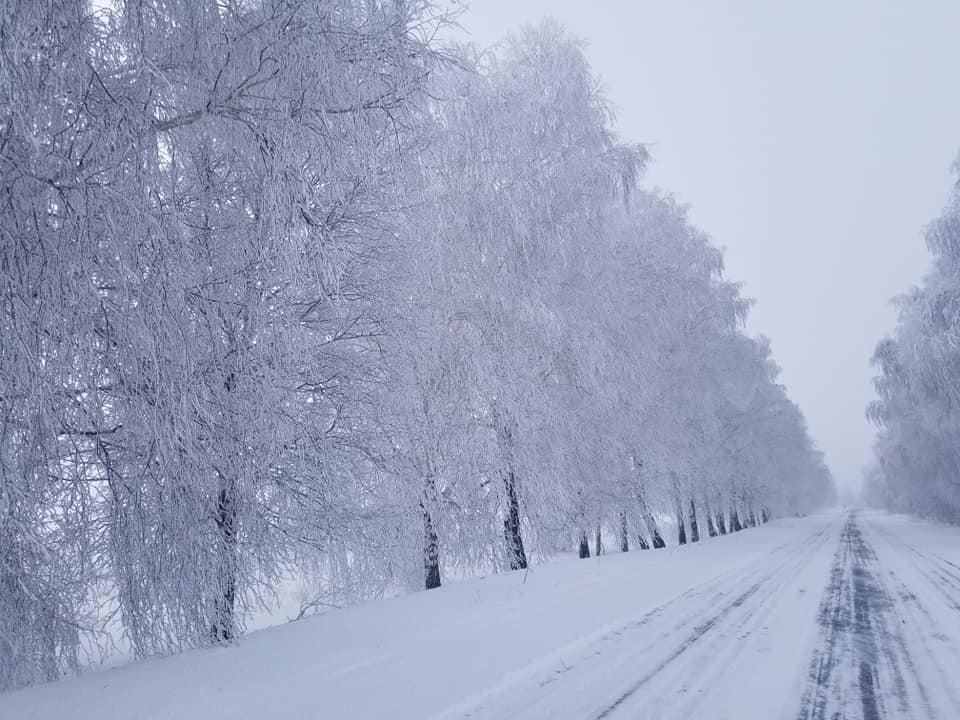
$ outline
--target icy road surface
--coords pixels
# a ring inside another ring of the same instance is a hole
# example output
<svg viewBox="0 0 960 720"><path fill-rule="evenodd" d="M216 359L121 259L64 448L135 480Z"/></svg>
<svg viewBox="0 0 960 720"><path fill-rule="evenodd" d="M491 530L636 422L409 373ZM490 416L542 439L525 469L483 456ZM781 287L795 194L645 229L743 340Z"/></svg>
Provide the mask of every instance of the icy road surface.
<svg viewBox="0 0 960 720"><path fill-rule="evenodd" d="M484 719L504 718L668 720L674 718L822 720L960 718L960 530L874 513L838 512L797 520L784 520L683 548L609 555L585 561L562 558L525 573L511 573L357 607L252 634L233 647L189 652L181 656L147 661L0 696L0 719L176 720L377 718Z"/></svg>

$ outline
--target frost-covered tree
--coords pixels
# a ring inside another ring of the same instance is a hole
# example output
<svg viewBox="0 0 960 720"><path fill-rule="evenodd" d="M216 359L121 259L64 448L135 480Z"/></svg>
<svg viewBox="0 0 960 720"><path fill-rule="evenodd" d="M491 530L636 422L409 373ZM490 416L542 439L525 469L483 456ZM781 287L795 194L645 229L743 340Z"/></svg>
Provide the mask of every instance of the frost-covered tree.
<svg viewBox="0 0 960 720"><path fill-rule="evenodd" d="M960 454L956 443L960 426L960 395L957 380L960 375L960 354L957 349L960 338L960 273L960 188L958 184L947 208L926 230L926 244L932 255L932 266L921 284L897 299L898 323L892 335L879 343L873 357L873 363L878 372L875 383L878 398L868 407L868 416L878 424L879 432L875 444L876 463L869 472L865 487L869 501L898 511L911 512L953 523L960 522Z"/></svg>
<svg viewBox="0 0 960 720"><path fill-rule="evenodd" d="M425 487L425 523L460 528L464 515L489 522L486 531L457 539L440 535L440 547L452 549L451 563L481 557L480 545L492 549L487 558L497 566L523 568L545 527L556 525L557 476L547 428L552 424L550 386L577 357L565 354L558 282L583 247L595 242L603 210L626 180L631 182L645 157L642 150L619 146L609 128L609 112L577 42L551 22L515 35L490 54L472 58L468 68L443 77L434 94L443 99L435 109L438 142L426 156L419 256L408 276L415 287L403 291L426 328L414 362L407 363L408 407L420 417L425 437L410 436L411 449L418 445L420 483ZM438 468L473 469L472 475L438 476ZM451 426L462 432L440 445L438 436ZM447 521L438 517L441 505L455 515ZM437 400L456 396L441 414Z"/></svg>
<svg viewBox="0 0 960 720"><path fill-rule="evenodd" d="M142 220L105 263L115 272L107 315L113 350L108 362L119 390L108 404L125 430L111 447L111 552L125 623L137 649L149 652L208 639L225 641L236 635L241 607L270 585L302 545L327 550L365 513L361 473L366 472L363 410L380 328L368 312L371 275L365 270L390 237L400 205L400 168L419 138L405 128L422 115L425 84L436 59L421 34L434 22L425 3L326 1L265 3L179 3L128 0L115 19L118 40L145 118L142 142L126 168Z"/></svg>
<svg viewBox="0 0 960 720"><path fill-rule="evenodd" d="M106 36L83 3L53 0L11 1L0 6L0 355L0 689L54 677L77 666L80 643L92 627L92 588L98 575L89 529L99 519L92 487L98 476L92 457L99 440L116 429L98 423L99 349L94 327L100 308L99 283L92 260L105 229L100 221L113 201L98 172L116 165L118 145L124 141L111 98L95 72Z"/></svg>
<svg viewBox="0 0 960 720"><path fill-rule="evenodd" d="M79 665L79 649L105 619L117 617L137 655L231 640L285 576L308 576L316 604L439 585L445 576L520 569L551 554L579 549L581 556L699 539L815 507L829 497L830 477L777 378L767 345L743 334L748 303L722 273L722 255L669 196L640 187L647 151L616 138L610 108L578 42L553 21L526 28L489 51L436 47L435 33L448 19L425 0L119 0L94 6L72 0L13 0L0 13L0 689L58 676Z"/></svg>
<svg viewBox="0 0 960 720"><path fill-rule="evenodd" d="M135 651L150 652L234 636L244 609L304 547L326 548L371 512L364 499L365 429L361 414L380 328L368 312L371 276L365 269L389 240L402 202L399 169L421 139L414 131L424 110L424 87L438 59L426 42L442 19L426 3L354 2L199 3L129 0L95 11L82 3L16 3L4 7L2 156L4 184L5 339L21 336L24 343L3 343L4 510L19 517L1 528L26 545L5 544L16 618L8 636L36 649L48 676L73 657L87 595L81 580L106 572ZM31 590L25 582L34 565L47 587ZM48 653L29 632L33 622L52 648Z"/></svg>

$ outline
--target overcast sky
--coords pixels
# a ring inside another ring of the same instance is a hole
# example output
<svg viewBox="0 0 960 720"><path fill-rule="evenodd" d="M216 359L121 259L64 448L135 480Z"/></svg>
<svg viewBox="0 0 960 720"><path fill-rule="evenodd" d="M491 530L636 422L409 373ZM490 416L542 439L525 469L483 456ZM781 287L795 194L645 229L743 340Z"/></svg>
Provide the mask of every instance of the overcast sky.
<svg viewBox="0 0 960 720"><path fill-rule="evenodd" d="M692 219L726 249L727 276L745 283L745 294L757 300L748 329L769 336L791 397L801 406L836 478L843 485L859 484L862 468L870 458L873 428L864 418L865 405L872 397L870 355L877 340L894 326L891 298L919 281L929 261L921 233L946 202L953 178L951 168L960 146L960 97L955 70L960 66L960 0L807 0L798 3L763 0L475 0L461 22L475 43L488 46L519 25L550 15L588 42L587 55L618 111L618 127L623 138L649 143L655 160L647 179L691 204Z"/></svg>

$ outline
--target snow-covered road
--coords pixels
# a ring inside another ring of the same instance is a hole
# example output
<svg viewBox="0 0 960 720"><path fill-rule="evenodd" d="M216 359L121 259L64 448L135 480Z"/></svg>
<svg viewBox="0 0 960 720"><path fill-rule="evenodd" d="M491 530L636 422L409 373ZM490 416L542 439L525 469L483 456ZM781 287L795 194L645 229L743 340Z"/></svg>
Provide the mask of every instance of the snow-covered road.
<svg viewBox="0 0 960 720"><path fill-rule="evenodd" d="M818 720L832 718L960 718L960 643L960 565L940 553L957 554L956 543L942 545L916 536L916 525L895 522L887 517L850 514L846 520L818 617L821 633L802 704L801 720Z"/></svg>
<svg viewBox="0 0 960 720"><path fill-rule="evenodd" d="M919 549L911 544L910 530L917 526L883 516L851 512L836 523L811 522L809 532L773 548L767 556L696 587L637 619L610 630L580 650L451 710L437 717L499 718L503 717L586 718L797 718L801 720L960 717L960 681L955 673L960 664L960 565L938 554L936 544ZM808 626L817 626L811 653ZM946 550L957 553L956 543ZM825 585L819 594L810 590Z"/></svg>
<svg viewBox="0 0 960 720"><path fill-rule="evenodd" d="M587 561L557 559L526 575L511 573L339 611L250 635L234 647L200 651L125 666L77 679L0 695L1 719L125 719L330 718L547 718L663 720L692 717L801 720L960 717L960 529L864 512L835 512L798 520L786 520L683 548L609 555Z"/></svg>
<svg viewBox="0 0 960 720"><path fill-rule="evenodd" d="M435 717L440 718L611 718L755 718L798 717L801 706L790 707L790 698L800 698L811 647L813 620L820 600L816 588L822 586L842 534L836 516L805 523L800 531L750 562L694 586L677 597L629 621L609 629L574 651L569 646L535 670L529 670L485 694Z"/></svg>

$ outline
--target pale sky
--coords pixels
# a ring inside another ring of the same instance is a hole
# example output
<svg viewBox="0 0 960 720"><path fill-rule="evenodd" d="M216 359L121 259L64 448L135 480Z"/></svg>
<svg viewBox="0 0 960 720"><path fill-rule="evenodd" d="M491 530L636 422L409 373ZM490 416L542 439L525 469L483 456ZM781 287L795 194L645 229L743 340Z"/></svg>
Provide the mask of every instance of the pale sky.
<svg viewBox="0 0 960 720"><path fill-rule="evenodd" d="M728 277L744 282L746 295L758 300L747 328L770 337L790 395L803 409L813 435L841 486L859 485L862 468L869 461L874 430L863 416L872 395L870 358L875 343L894 326L891 298L920 281L929 261L921 232L945 204L953 181L951 166L960 148L960 95L956 71L960 66L960 0L803 0L474 0L460 22L476 44L487 46L520 25L551 15L588 43L587 55L618 111L618 128L623 139L648 143L654 158L647 182L667 189L692 206L691 216L726 252Z"/></svg>

